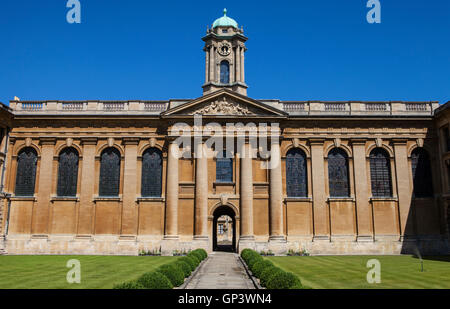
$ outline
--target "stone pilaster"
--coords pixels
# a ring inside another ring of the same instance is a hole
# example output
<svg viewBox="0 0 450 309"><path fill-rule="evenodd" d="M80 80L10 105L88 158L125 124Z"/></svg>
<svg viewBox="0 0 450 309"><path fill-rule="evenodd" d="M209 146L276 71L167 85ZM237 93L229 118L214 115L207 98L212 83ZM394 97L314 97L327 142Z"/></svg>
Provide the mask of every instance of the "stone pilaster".
<svg viewBox="0 0 450 309"><path fill-rule="evenodd" d="M369 241L373 240L372 212L370 208L369 199L369 189L366 159L365 140L352 140L353 154L355 191L357 222L357 241Z"/></svg>
<svg viewBox="0 0 450 309"><path fill-rule="evenodd" d="M245 83L245 60L244 55L245 51L245 47L241 47L241 53L240 51L241 57L241 67L240 65L241 73L241 77L240 81L243 83Z"/></svg>
<svg viewBox="0 0 450 309"><path fill-rule="evenodd" d="M328 208L326 200L324 166L324 139L310 139L311 151L312 181L313 204L314 240L325 240L329 239L329 231Z"/></svg>
<svg viewBox="0 0 450 309"><path fill-rule="evenodd" d="M242 147L240 155L240 192L241 214L241 222L239 245L239 251L245 248L253 248L254 246L253 214L253 197L252 152L251 145L247 142L242 144Z"/></svg>
<svg viewBox="0 0 450 309"><path fill-rule="evenodd" d="M284 233L283 218L282 181L281 162L281 153L278 139L271 142L271 163L269 167L270 179L269 185L270 201L270 226L269 249L276 254L285 253L286 249L286 241Z"/></svg>
<svg viewBox="0 0 450 309"><path fill-rule="evenodd" d="M412 191L410 187L410 177L407 154L406 140L398 139L393 140L394 147L395 163L395 167L397 186L398 199L400 218L400 235L402 239L409 236L413 236L414 232L414 221L411 206L411 195Z"/></svg>
<svg viewBox="0 0 450 309"><path fill-rule="evenodd" d="M96 178L91 175L95 169L95 154L97 142L97 138L82 138L81 143L83 146L83 157L81 167L80 197L80 201L78 217L77 234L77 238L87 237L93 234L94 207L93 202L94 190Z"/></svg>
<svg viewBox="0 0 450 309"><path fill-rule="evenodd" d="M207 227L208 223L207 213L208 207L208 180L207 157L206 145L202 142L198 142L196 146L196 162L195 185L195 231L194 240L204 242L207 244L198 244L199 246L208 248L208 231Z"/></svg>
<svg viewBox="0 0 450 309"><path fill-rule="evenodd" d="M236 61L236 82L240 82L241 80L241 55L240 57L241 48L242 47L238 46L236 48L236 53L235 57Z"/></svg>
<svg viewBox="0 0 450 309"><path fill-rule="evenodd" d="M178 210L179 176L179 169L178 165L179 153L179 147L175 141L170 141L168 152L167 182L166 195L165 225L165 234L164 239L161 245L161 251L162 255L172 255L174 249L176 251L179 238L178 233Z"/></svg>
<svg viewBox="0 0 450 309"><path fill-rule="evenodd" d="M54 148L56 141L54 138L41 138L40 142L41 146L41 156L39 173L37 176L39 180L38 184L37 201L33 209L32 226L31 230L32 235L41 236L48 236L48 226L50 199L52 186L53 166Z"/></svg>
<svg viewBox="0 0 450 309"><path fill-rule="evenodd" d="M137 172L137 149L139 142L139 138L124 138L123 143L125 146L124 178L123 185L123 195L121 235L137 235L138 210L137 209L136 204Z"/></svg>

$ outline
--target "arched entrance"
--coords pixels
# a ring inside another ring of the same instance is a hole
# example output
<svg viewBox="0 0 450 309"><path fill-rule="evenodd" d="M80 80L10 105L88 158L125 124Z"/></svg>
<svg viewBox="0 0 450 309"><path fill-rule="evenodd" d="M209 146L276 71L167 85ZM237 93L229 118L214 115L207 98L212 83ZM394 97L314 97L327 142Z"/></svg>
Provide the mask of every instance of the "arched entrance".
<svg viewBox="0 0 450 309"><path fill-rule="evenodd" d="M222 205L215 210L213 214L213 251L221 251L236 252L236 215L233 209L226 205Z"/></svg>

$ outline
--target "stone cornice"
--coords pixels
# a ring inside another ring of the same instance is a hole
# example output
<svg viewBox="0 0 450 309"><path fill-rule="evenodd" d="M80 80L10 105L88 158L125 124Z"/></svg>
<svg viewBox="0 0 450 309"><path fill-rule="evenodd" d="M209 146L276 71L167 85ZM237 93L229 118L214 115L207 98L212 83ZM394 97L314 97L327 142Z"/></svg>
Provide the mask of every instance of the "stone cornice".
<svg viewBox="0 0 450 309"><path fill-rule="evenodd" d="M80 140L82 145L96 145L98 141L98 138L96 137L82 137Z"/></svg>
<svg viewBox="0 0 450 309"><path fill-rule="evenodd" d="M39 140L40 144L43 145L55 145L56 143L56 138L54 137L40 137Z"/></svg>

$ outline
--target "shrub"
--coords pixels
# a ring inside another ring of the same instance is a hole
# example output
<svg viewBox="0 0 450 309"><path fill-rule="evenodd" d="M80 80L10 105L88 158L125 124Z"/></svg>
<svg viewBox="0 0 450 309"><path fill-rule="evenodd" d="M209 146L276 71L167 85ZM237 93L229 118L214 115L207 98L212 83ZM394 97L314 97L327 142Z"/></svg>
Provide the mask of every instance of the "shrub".
<svg viewBox="0 0 450 309"><path fill-rule="evenodd" d="M185 278L189 277L191 273L191 268L189 264L185 261L182 261L178 260L173 263L176 264L181 270L182 268L183 273Z"/></svg>
<svg viewBox="0 0 450 309"><path fill-rule="evenodd" d="M252 253L252 250L250 249L244 249L243 251L242 249L241 255L242 259L247 263L248 255Z"/></svg>
<svg viewBox="0 0 450 309"><path fill-rule="evenodd" d="M195 250L193 251L192 251L187 255L190 256L195 256L198 260L200 263L203 259L203 256L199 251Z"/></svg>
<svg viewBox="0 0 450 309"><path fill-rule="evenodd" d="M248 267L253 271L253 267L255 263L259 262L264 260L263 257L258 254L256 255L250 256L249 260L247 262Z"/></svg>
<svg viewBox="0 0 450 309"><path fill-rule="evenodd" d="M184 283L184 275L183 271L180 267L173 263L169 263L171 264L166 264L161 266L156 270L161 273L169 279L173 286L177 287Z"/></svg>
<svg viewBox="0 0 450 309"><path fill-rule="evenodd" d="M268 278L266 286L269 289L289 289L294 286L301 286L301 282L299 278L292 273L283 271L279 272L278 272Z"/></svg>
<svg viewBox="0 0 450 309"><path fill-rule="evenodd" d="M195 253L196 251L201 258L201 260L202 260L206 259L208 255L206 251L207 250L205 250L201 248L194 250Z"/></svg>
<svg viewBox="0 0 450 309"><path fill-rule="evenodd" d="M178 261L181 261L186 263L190 266L190 270L193 271L196 269L197 265L196 261L194 261L191 257L185 256L178 259Z"/></svg>
<svg viewBox="0 0 450 309"><path fill-rule="evenodd" d="M144 289L144 286L143 286L136 281L128 281L130 282L126 282L119 284L114 285L113 289Z"/></svg>
<svg viewBox="0 0 450 309"><path fill-rule="evenodd" d="M259 278L263 270L267 268L268 267L274 266L274 265L271 261L264 259L264 260L254 263L252 268L251 270L254 276L258 277Z"/></svg>
<svg viewBox="0 0 450 309"><path fill-rule="evenodd" d="M163 274L159 272L155 271L153 272L149 272L142 275L136 282L145 288L150 289L173 289L173 285L167 277Z"/></svg>
<svg viewBox="0 0 450 309"><path fill-rule="evenodd" d="M200 260L196 255L191 252L191 253L188 254L187 257L191 258L195 264L195 268L197 268L200 263Z"/></svg>
<svg viewBox="0 0 450 309"><path fill-rule="evenodd" d="M270 279L271 277L280 272L284 272L281 269L275 266L271 266L273 267L268 267L262 271L260 277L259 277L261 284L262 285L267 287L267 283Z"/></svg>

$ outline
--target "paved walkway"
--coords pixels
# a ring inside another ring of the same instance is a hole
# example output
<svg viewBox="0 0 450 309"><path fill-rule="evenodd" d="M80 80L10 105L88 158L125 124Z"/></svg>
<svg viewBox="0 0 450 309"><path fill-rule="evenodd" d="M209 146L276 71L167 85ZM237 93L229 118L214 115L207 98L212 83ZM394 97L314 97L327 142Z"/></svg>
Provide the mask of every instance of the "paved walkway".
<svg viewBox="0 0 450 309"><path fill-rule="evenodd" d="M249 278L237 254L226 252L214 252L209 255L208 260L204 263L196 274L185 288L188 289L253 289L255 288L252 282Z"/></svg>

